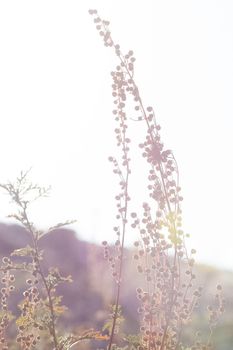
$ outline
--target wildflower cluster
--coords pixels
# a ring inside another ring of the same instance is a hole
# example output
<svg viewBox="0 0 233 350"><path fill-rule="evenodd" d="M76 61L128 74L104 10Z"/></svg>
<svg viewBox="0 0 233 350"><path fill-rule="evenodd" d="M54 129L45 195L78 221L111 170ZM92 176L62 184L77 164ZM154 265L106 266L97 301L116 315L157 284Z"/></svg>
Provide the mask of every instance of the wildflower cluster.
<svg viewBox="0 0 233 350"><path fill-rule="evenodd" d="M114 101L118 108L113 111L117 121L121 120L122 112L120 108L125 106L128 95L133 102L134 111L138 114L137 120L144 124L146 137L139 145L143 157L149 165L148 182L148 202L144 203L142 217L135 212L131 213L132 222L131 226L139 232L139 239L135 242L136 252L134 256L137 266L138 272L144 275L145 286L137 288L137 296L141 303L138 311L141 317L141 342L140 349L161 350L169 349L176 350L182 348L182 335L183 327L190 322L193 311L197 305L203 289L194 285L195 275L193 270L195 250L187 251L185 241L187 236L182 229L182 216L181 203L183 199L179 182L179 171L173 152L165 147L161 139L160 132L161 128L156 119L154 110L151 106L145 107L141 97L139 89L134 78L134 65L135 59L132 49L125 56L121 51L120 46L114 42L109 29L109 22L101 19L95 9L88 12L94 17L96 28L103 40L105 46L113 48L118 59L119 63L111 74L113 81L112 85ZM209 322L214 325L216 317L224 310L219 292L218 294L218 311L211 312ZM191 349L210 349L210 341L205 345L199 342L199 347L195 346ZM120 129L115 129L119 145L122 139ZM118 173L117 163L114 163ZM117 199L122 199L119 195Z"/></svg>

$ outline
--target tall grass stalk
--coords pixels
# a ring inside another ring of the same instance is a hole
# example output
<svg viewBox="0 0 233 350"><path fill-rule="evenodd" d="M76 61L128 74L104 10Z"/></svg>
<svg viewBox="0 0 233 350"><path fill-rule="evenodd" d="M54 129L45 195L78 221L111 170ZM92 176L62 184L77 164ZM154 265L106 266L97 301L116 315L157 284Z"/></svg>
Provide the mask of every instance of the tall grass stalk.
<svg viewBox="0 0 233 350"><path fill-rule="evenodd" d="M105 46L113 49L118 60L117 68L111 73L112 79L112 94L116 107L113 111L116 121L121 121L119 117L119 108L127 101L133 108L133 114L137 114L136 121L144 123L145 138L139 145L143 157L149 165L148 180L148 201L142 204L143 212L142 216L135 212L131 213L132 222L131 226L139 232L139 239L134 242L138 251L134 256L138 271L144 276L146 286L137 288L137 296L141 303L138 311L141 318L141 349L150 350L183 350L182 335L184 327L191 322L193 311L197 307L202 291L202 287L195 287L194 258L195 250L188 251L185 243L187 236L182 228L182 216L181 203L183 199L179 182L179 172L176 160L173 152L165 147L161 140L160 132L161 128L156 119L154 109L150 106L146 106L142 100L140 91L135 79L135 58L132 49L125 55L121 50L120 45L114 41L109 28L109 22L100 18L96 10L88 11L92 15L97 30L103 41ZM195 338L192 349L210 349L212 329L223 310L223 302L221 296L221 286L217 287L215 308L210 308L211 314L209 319L210 335L205 342ZM117 297L117 305L113 317L113 324L108 349L112 349L115 326L118 316L118 307L121 284L118 284ZM125 129L129 127L129 119L124 112ZM124 97L124 102L118 99L118 95ZM125 158L126 168L129 160ZM123 255L123 250L121 250L121 260ZM119 130L115 130L118 136ZM125 237L125 225L123 232ZM122 263L120 271L122 274Z"/></svg>

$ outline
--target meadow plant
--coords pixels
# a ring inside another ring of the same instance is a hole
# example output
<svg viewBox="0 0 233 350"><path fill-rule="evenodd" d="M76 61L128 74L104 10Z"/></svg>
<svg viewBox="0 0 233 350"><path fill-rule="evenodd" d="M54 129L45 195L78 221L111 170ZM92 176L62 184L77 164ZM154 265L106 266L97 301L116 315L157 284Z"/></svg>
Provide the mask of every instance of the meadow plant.
<svg viewBox="0 0 233 350"><path fill-rule="evenodd" d="M56 295L56 288L60 283L71 282L71 276L65 277L61 276L57 268L51 268L46 272L42 264L43 256L43 252L40 247L40 239L45 235L59 227L72 223L74 221L68 221L57 225L44 232L36 229L29 217L28 210L32 203L42 197L46 197L49 192L49 188L44 188L30 182L27 177L28 172L22 172L15 182L9 182L5 184L0 184L0 187L5 190L10 197L12 202L16 205L16 213L10 214L9 217L16 219L25 229L28 235L30 244L12 252L10 257L3 257L0 269L2 276L1 282L3 286L1 290L1 312L0 335L0 342L2 350L12 349L14 345L11 337L8 343L7 334L7 328L11 326L11 322L14 317L9 308L11 293L16 292L14 284L16 280L15 273L21 281L24 275L25 279L25 288L22 299L19 306L20 310L20 315L15 322L17 329L16 343L18 343L19 347L26 350L39 348L41 339L46 339L46 345L52 344L55 350L62 349L56 327L57 320L59 316L63 311L61 303L61 297Z"/></svg>
<svg viewBox="0 0 233 350"><path fill-rule="evenodd" d="M67 308L61 304L62 298L57 292L57 287L62 283L68 283L72 282L71 276L62 276L56 266L48 268L43 255L43 251L40 244L43 237L53 231L75 222L75 220L68 220L51 227L47 230L42 231L37 229L31 219L29 214L32 203L40 198L49 196L50 188L45 188L30 182L28 172L21 172L15 182L8 182L0 186L9 196L12 204L16 207L15 212L7 216L16 220L25 230L28 236L28 244L24 247L14 250L9 257L6 256L2 258L2 265L0 265L1 281L0 310L0 350L14 350L18 349L27 350L36 349L45 350L66 350L75 348L81 342L87 340L96 340L101 341L106 340L106 336L102 336L102 333L94 330L87 330L78 334L68 333L58 325L59 318ZM11 294L20 292L17 289L17 280L20 281L20 286L24 280L25 289L22 293L22 298L18 306L20 313L16 315L11 311Z"/></svg>
<svg viewBox="0 0 233 350"><path fill-rule="evenodd" d="M118 126L115 130L117 145L121 148L122 156L122 162L120 166L116 159L112 157L108 158L114 164L114 171L120 178L121 192L116 196L117 204L117 219L121 220L121 225L113 228L118 237L115 244L117 253L118 265L115 261L114 257L109 255L106 241L102 243L105 247L105 256L110 262L117 285L116 302L109 342L108 349L115 348L114 341L120 298L120 293L122 282L122 267L126 229L126 225L128 221L129 181L129 163L130 159L128 155L130 139L126 137L126 134L130 119L125 111L127 101L133 108L133 115L137 113L137 121L144 124L145 132L145 138L140 142L139 147L143 157L149 166L148 175L148 201L142 204L142 215L135 212L131 213L132 228L138 231L138 238L134 244L137 250L134 257L138 272L144 276L145 284L137 288L136 293L141 304L138 310L141 322L139 350L180 350L186 348L182 344L182 335L184 327L190 323L194 309L198 306L198 302L202 293L202 287L195 287L194 258L196 252L193 248L189 253L186 247L185 241L188 236L182 229L182 216L181 203L183 199L179 182L179 172L176 160L172 151L166 148L162 142L160 132L161 128L156 119L154 109L150 106L146 106L142 100L139 88L134 77L135 58L132 49L126 54L122 53L120 46L114 42L109 27L109 22L101 19L96 10L89 10L90 15L92 15L97 31L102 38L105 46L113 49L118 60L118 63L115 70L111 72L112 80L112 93L114 106L113 115ZM221 295L222 287L218 285L216 291L214 306L208 306L209 318L209 334L204 341L200 340L199 333L194 338L194 344L188 349L197 350L211 349L211 336L213 328L224 309L224 301Z"/></svg>
<svg viewBox="0 0 233 350"><path fill-rule="evenodd" d="M181 191L179 183L179 172L176 160L172 151L166 148L162 142L160 132L161 128L156 119L154 109L150 106L145 106L134 77L135 56L132 50L123 55L119 45L114 42L109 29L109 22L101 19L96 10L90 10L97 30L104 41L104 45L113 49L118 60L117 68L110 73L112 78L113 114L116 123L115 132L117 145L120 150L120 160L111 156L109 160L113 166L113 171L119 180L119 191L116 195L116 219L118 223L114 228L116 238L114 247L110 246L107 241L103 242L105 258L109 263L116 286L115 303L103 329L109 331L109 335L103 335L101 331L88 330L81 334L66 334L58 325L58 320L64 309L61 303L62 298L57 293L57 288L60 284L72 281L70 276L62 276L57 268L45 268L43 253L40 244L43 237L56 229L75 221L67 221L56 225L45 231L38 230L30 218L28 212L32 203L42 197L48 196L50 190L28 181L28 172L22 172L15 182L8 182L0 186L8 194L17 211L8 216L17 220L27 233L29 242L25 247L14 250L9 257L3 257L0 267L1 279L0 310L0 350L12 350L21 349L25 350L38 349L65 350L78 348L80 342L84 340L96 340L107 341L107 350L212 350L211 338L212 332L225 308L221 285L217 285L213 303L207 307L209 332L203 339L198 332L194 337L193 344L183 344L183 332L192 320L193 311L197 306L202 293L202 288L195 285L194 257L196 253L195 249L188 250L185 243L187 236L182 228ZM123 318L120 303L122 285L128 287L123 278L125 255L125 240L129 225L136 231L135 236L133 259L138 273L143 277L144 283L136 288L136 294L139 302L138 313L140 324L139 335L124 335L120 329ZM137 114L137 121L141 123L145 131L145 138L139 142L139 149L148 166L148 175L148 201L142 203L142 213L130 212L129 206L131 200L129 191L131 175L130 158L130 147L131 141L128 135L128 128L132 122L128 115L130 106L133 106L133 114ZM10 304L12 294L17 292L17 279L24 282L24 289L19 307L20 314L16 315L11 311Z"/></svg>

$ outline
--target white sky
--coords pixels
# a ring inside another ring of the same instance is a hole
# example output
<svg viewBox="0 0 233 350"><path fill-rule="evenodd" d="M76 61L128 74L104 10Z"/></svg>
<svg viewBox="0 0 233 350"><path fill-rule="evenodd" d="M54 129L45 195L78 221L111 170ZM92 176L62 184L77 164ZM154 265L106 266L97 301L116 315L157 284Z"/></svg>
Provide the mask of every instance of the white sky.
<svg viewBox="0 0 233 350"><path fill-rule="evenodd" d="M67 219L75 218L79 221L74 227L81 238L99 241L113 237L112 228L115 215L113 199L116 193L116 182L106 157L115 153L112 116L111 79L109 74L117 62L112 51L104 47L87 12L89 8L97 8L102 17L110 20L114 38L125 50L133 49L136 56L136 75L145 104L154 106L158 119L162 126L162 135L167 147L173 150L179 165L184 202L183 206L185 227L192 237L191 243L198 251L198 260L219 266L233 268L232 246L233 242L232 216L233 184L232 154L233 148L232 130L233 98L233 4L231 0L169 0L133 1L129 0L69 1L0 1L0 106L1 128L0 143L1 181L15 178L21 170L33 166L32 178L39 183L52 186L52 197L40 203L33 214L36 221L42 227ZM139 202L143 201L143 181L136 166L134 173L136 188L142 186L142 190L137 192ZM0 220L9 212L6 196L0 196ZM137 233L129 231L128 243ZM134 126L135 138L140 138L140 132Z"/></svg>

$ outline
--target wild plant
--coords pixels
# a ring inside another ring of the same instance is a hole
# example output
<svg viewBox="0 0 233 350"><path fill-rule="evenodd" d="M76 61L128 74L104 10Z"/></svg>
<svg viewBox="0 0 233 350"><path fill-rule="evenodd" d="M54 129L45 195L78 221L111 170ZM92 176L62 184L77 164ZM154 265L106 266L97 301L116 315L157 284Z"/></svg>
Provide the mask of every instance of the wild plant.
<svg viewBox="0 0 233 350"><path fill-rule="evenodd" d="M43 256L43 252L40 246L40 240L46 234L59 227L72 223L74 221L69 221L55 226L46 231L38 230L30 219L28 212L30 205L36 200L42 197L47 197L49 193L49 188L44 188L30 182L27 177L28 172L22 172L15 182L9 182L5 184L0 184L0 187L5 190L10 197L11 201L15 204L17 209L15 213L8 216L17 220L25 229L28 235L29 241L28 245L12 252L10 257L4 257L0 269L2 276L1 282L4 286L1 290L1 318L0 329L1 337L0 342L3 350L9 349L9 342L12 349L13 344L12 339L7 340L7 328L9 327L14 316L11 312L9 306L10 295L14 292L15 273L21 280L24 275L27 283L19 306L20 310L20 314L15 321L17 328L17 333L16 342L20 348L26 350L39 348L41 339L48 339L47 345L51 344L56 350L61 349L59 336L56 326L57 320L63 309L60 296L56 295L56 288L60 283L71 282L71 276L65 277L61 276L57 268L51 268L47 272L42 264Z"/></svg>
<svg viewBox="0 0 233 350"><path fill-rule="evenodd" d="M122 165L112 156L109 160L114 164L114 173L120 176L121 191L116 197L118 210L117 219L121 220L121 225L114 228L118 237L115 245L117 253L118 265L106 246L108 242L102 242L105 246L105 256L110 262L117 285L116 302L108 348L118 348L114 343L122 282L122 266L124 250L124 242L128 217L128 205L129 197L128 193L130 168L128 155L130 139L126 137L126 132L129 125L129 118L125 112L126 102L130 99L129 105L133 107L133 114L137 114L137 121L144 124L145 132L145 139L138 144L142 154L148 165L148 201L142 204L142 214L131 213L132 222L131 226L139 232L139 237L134 244L137 250L134 257L138 272L144 276L145 286L137 288L137 296L141 304L138 310L141 321L140 334L141 338L139 350L180 350L186 348L182 343L182 336L184 328L191 322L193 311L197 307L203 288L195 286L194 257L196 252L194 248L189 252L186 246L186 240L188 236L182 229L182 216L181 203L183 199L179 182L179 172L176 160L172 151L166 148L162 142L160 132L161 128L156 119L154 109L150 106L145 106L138 86L134 77L135 59L133 51L123 54L119 45L114 42L109 27L109 22L101 19L96 10L88 10L93 17L96 28L103 40L105 46L114 49L118 62L115 70L111 72L112 80L112 92L114 107L113 114L118 125L115 131L118 145L121 149L122 155ZM217 285L214 307L209 305L209 335L204 341L200 340L198 334L189 350L211 349L211 336L213 328L224 309L224 301L221 295L222 286Z"/></svg>
<svg viewBox="0 0 233 350"><path fill-rule="evenodd" d="M62 296L57 293L57 287L62 283L72 282L72 276L62 276L57 267L52 267L48 268L43 255L43 251L41 247L41 239L46 235L55 230L75 222L75 220L69 220L55 225L46 230L38 230L30 218L30 207L35 201L48 196L50 192L50 188L45 188L31 182L27 172L21 172L15 182L8 182L0 186L9 196L12 204L16 207L13 214L7 216L16 220L24 228L28 235L28 244L24 247L14 250L9 257L3 257L0 269L2 276L1 283L2 285L0 299L1 299L0 322L0 350L17 349L29 350L34 349L43 349L64 350L73 349L81 342L88 340L95 340L102 341L109 338L105 335L92 329L79 333L67 332L58 325L59 318L66 309L62 304ZM20 293L17 290L17 280L19 280L21 286L24 279L26 287L22 293L22 298L19 304L19 314L15 315L11 310L10 299L12 293Z"/></svg>
<svg viewBox="0 0 233 350"><path fill-rule="evenodd" d="M182 228L181 191L179 183L179 172L176 160L172 151L166 148L162 142L160 132L161 128L156 119L154 109L150 106L145 106L134 76L135 57L133 51L123 54L119 45L114 42L109 29L109 22L101 19L96 10L90 10L98 31L106 46L114 49L118 62L116 69L112 73L112 92L114 107L113 114L117 125L115 129L116 141L121 153L121 158L109 157L114 173L119 179L119 192L115 195L117 213L116 218L118 224L113 228L117 238L113 249L104 241L104 254L112 269L112 275L116 283L116 295L110 318L106 323L105 329L109 329L109 336L97 331L87 331L80 335L66 334L58 326L58 320L64 308L61 304L61 296L57 294L57 288L60 283L71 282L71 276L62 276L56 267L46 269L43 263L43 252L40 245L41 239L55 229L73 222L69 221L54 226L45 231L38 230L30 218L29 211L31 204L42 197L48 196L50 190L28 181L28 172L22 172L15 182L8 182L0 186L9 196L17 211L8 216L18 221L28 234L29 242L25 247L13 251L10 257L3 257L0 269L1 275L0 350L15 349L52 349L57 350L74 349L82 341L87 339L108 340L107 349L143 350L208 350L212 348L211 336L220 316L224 310L221 285L217 286L213 304L208 306L209 322L209 333L203 340L198 332L194 337L193 345L186 345L183 341L183 333L192 320L193 311L197 307L203 288L195 286L194 258L196 251L187 249L186 244L187 235ZM130 221L138 237L135 241L134 262L139 274L143 275L144 283L135 290L139 303L138 312L141 324L139 334L133 335L122 335L119 329L123 320L120 302L121 290L123 283L125 240ZM129 205L130 200L129 183L131 177L130 140L127 130L131 122L129 116L129 106L133 106L133 113L137 115L137 121L144 125L145 137L139 144L139 148L148 166L148 200L142 204L142 213L130 212ZM19 308L20 314L15 316L11 311L10 304L11 294L17 292L17 278L26 282Z"/></svg>

